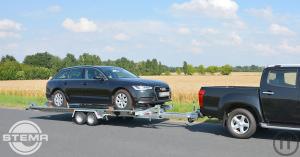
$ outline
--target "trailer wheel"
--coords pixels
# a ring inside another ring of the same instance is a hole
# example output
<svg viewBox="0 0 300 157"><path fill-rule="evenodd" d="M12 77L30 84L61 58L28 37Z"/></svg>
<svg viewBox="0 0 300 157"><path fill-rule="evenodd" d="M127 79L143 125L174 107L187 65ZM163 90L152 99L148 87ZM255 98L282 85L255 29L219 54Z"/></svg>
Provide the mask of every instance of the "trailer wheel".
<svg viewBox="0 0 300 157"><path fill-rule="evenodd" d="M81 112L76 112L74 116L74 119L75 123L81 125L86 123L87 119L87 115L85 113Z"/></svg>
<svg viewBox="0 0 300 157"><path fill-rule="evenodd" d="M91 126L97 125L98 124L98 120L96 116L93 112L91 112L87 114L87 124Z"/></svg>
<svg viewBox="0 0 300 157"><path fill-rule="evenodd" d="M191 118L189 118L187 119L189 123L193 123L195 120Z"/></svg>
<svg viewBox="0 0 300 157"><path fill-rule="evenodd" d="M239 108L234 110L229 113L229 116L226 122L227 128L229 132L233 137L240 138L248 138L252 136L256 131L257 126L256 121L252 113L245 109Z"/></svg>

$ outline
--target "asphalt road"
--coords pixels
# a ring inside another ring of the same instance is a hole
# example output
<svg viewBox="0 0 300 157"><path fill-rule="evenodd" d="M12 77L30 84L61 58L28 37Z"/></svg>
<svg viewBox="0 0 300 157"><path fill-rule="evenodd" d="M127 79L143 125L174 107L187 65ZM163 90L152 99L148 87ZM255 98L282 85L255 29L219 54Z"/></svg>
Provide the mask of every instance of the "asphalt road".
<svg viewBox="0 0 300 157"><path fill-rule="evenodd" d="M96 126L77 125L72 122L70 114L48 113L36 111L32 111L5 109L0 109L0 135L4 134L8 132L10 127L16 122L22 120L29 120L37 123L44 133L48 134L49 138L49 142L44 142L39 150L31 156L44 157L58 157L62 156L67 157L101 156L110 157L160 157L186 157L193 156L198 157L203 156L207 157L211 156L232 157L238 156L249 157L257 156L261 157L268 156L280 156L273 150L273 138L279 131L272 130L262 131L258 132L255 136L249 139L237 139L231 138L223 127L219 124L211 124L207 123L187 125L185 123L160 120L156 120L151 123L147 120L139 119L132 120L114 119ZM0 148L1 156L5 157L16 156L20 156L12 151L7 142L1 141ZM299 150L292 156L300 156L300 150ZM299 137L300 134L296 132Z"/></svg>

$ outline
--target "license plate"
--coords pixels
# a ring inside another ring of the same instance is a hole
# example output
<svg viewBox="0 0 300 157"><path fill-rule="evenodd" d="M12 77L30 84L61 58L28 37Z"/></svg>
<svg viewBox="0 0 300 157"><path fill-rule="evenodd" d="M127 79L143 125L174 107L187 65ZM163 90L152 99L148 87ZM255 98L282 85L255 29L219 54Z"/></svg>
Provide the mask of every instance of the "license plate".
<svg viewBox="0 0 300 157"><path fill-rule="evenodd" d="M167 97L171 94L168 92L160 92L159 95L159 97Z"/></svg>

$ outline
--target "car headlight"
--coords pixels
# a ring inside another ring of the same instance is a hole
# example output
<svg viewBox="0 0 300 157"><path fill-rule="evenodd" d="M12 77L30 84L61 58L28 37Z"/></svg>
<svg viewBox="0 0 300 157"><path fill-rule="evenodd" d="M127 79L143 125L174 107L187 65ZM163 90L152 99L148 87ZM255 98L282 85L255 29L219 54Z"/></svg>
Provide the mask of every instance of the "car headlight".
<svg viewBox="0 0 300 157"><path fill-rule="evenodd" d="M150 86L131 86L136 90L149 90L154 89Z"/></svg>

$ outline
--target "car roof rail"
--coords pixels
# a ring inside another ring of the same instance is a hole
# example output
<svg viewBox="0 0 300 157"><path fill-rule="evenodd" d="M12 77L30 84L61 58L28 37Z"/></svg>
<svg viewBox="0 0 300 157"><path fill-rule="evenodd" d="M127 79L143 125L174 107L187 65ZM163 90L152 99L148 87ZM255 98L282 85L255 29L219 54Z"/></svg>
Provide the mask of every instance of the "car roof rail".
<svg viewBox="0 0 300 157"><path fill-rule="evenodd" d="M300 64L278 64L274 65L270 65L266 67L300 67Z"/></svg>

